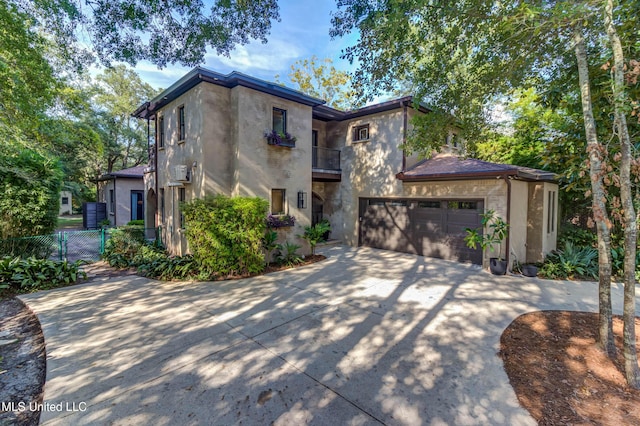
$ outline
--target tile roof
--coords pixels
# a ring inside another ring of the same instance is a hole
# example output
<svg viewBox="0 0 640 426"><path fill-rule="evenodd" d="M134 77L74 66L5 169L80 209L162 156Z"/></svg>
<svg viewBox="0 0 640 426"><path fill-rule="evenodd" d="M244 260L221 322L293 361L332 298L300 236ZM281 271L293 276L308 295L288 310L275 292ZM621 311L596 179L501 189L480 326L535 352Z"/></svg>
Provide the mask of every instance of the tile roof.
<svg viewBox="0 0 640 426"><path fill-rule="evenodd" d="M431 158L424 160L397 175L398 179L410 181L448 180L471 179L511 176L530 181L556 181L555 174L547 171L512 165L505 164L493 163L476 159L463 158L450 154L439 154Z"/></svg>

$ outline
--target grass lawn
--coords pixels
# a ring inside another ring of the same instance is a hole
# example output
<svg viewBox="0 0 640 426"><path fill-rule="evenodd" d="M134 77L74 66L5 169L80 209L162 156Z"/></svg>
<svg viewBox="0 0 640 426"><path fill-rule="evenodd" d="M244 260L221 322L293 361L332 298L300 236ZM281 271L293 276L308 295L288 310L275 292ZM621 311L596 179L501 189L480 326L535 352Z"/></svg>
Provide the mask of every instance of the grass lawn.
<svg viewBox="0 0 640 426"><path fill-rule="evenodd" d="M71 216L60 216L58 217L57 228L66 227L82 226L83 219L81 215L75 215Z"/></svg>

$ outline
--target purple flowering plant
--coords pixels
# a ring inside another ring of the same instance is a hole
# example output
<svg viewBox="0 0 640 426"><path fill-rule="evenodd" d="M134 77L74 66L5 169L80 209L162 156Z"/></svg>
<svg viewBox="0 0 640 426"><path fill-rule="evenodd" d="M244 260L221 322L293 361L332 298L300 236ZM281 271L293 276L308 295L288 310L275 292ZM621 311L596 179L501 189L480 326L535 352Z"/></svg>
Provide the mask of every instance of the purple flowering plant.
<svg viewBox="0 0 640 426"><path fill-rule="evenodd" d="M294 226L295 222L295 217L291 215L276 215L268 214L266 221L267 226L270 228L274 228L287 227Z"/></svg>
<svg viewBox="0 0 640 426"><path fill-rule="evenodd" d="M272 131L267 131L264 135L267 140L267 143L271 145L277 145L281 146L294 147L296 142L297 138L288 133L281 133L274 130Z"/></svg>

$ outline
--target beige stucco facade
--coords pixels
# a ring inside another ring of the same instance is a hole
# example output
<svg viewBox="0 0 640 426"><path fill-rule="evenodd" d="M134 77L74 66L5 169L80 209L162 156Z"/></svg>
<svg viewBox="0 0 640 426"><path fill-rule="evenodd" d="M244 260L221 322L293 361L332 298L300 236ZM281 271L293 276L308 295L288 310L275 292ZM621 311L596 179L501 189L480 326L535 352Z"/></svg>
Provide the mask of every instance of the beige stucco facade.
<svg viewBox="0 0 640 426"><path fill-rule="evenodd" d="M131 195L132 191L138 191L144 193L144 183L142 178L125 178L119 177L98 182L98 201L106 203L107 207L107 217L110 222L110 226L122 226L127 224L131 219L132 200ZM112 190L114 199L111 202L111 194Z"/></svg>
<svg viewBox="0 0 640 426"><path fill-rule="evenodd" d="M353 246L359 244L360 202L364 199L381 198L396 199L481 200L485 211L492 210L510 223L509 239L503 246L501 255L515 254L510 260L535 261L554 248L558 230L548 224L557 217L557 185L549 182L469 177L457 180L403 181L397 175L423 160L417 155L407 157L400 148L410 130L411 117L427 111L414 109L406 99L350 113L321 109L287 89L245 76L211 74L181 91L182 86L195 79L194 71L168 90L169 97L161 95L155 102L162 106L145 105L153 120L164 117L164 147L158 147L153 172L145 176L148 200L156 199L157 213L154 218L149 209L146 220L162 227L164 243L172 254L188 253L184 231L180 226L179 197L183 192L185 201L216 194L255 196L271 201L273 190L285 190L284 212L297 218L295 226L278 230L280 241L286 240L302 246L305 254L310 250L299 236L312 221L312 204L321 203L321 215L330 221L332 229L331 237ZM294 147L268 145L264 135L271 130L274 109L286 111L286 130L297 139ZM339 170L332 170L333 176L312 168L314 131L319 149L340 150ZM171 178L175 165L185 165L190 172L191 181L180 183ZM178 140L178 111L184 108L185 138ZM354 129L367 127L368 137L356 140ZM306 205L299 209L298 194L304 194ZM496 253L484 252L484 264Z"/></svg>
<svg viewBox="0 0 640 426"><path fill-rule="evenodd" d="M311 165L311 107L303 105L239 85L231 89L211 84L203 83L179 97L158 111L158 116L164 116L165 134L164 148L158 148L156 180L157 179L159 211L157 222L163 229L163 241L171 252L181 254L188 252L187 242L180 224L179 194L182 187L187 201L209 195L221 194L232 196L255 196L270 200L272 189L283 189L285 193L285 213L296 217L296 225L281 233L283 239L303 245L296 235L303 233L303 227L311 224L310 206L300 210L297 205L297 194L302 191L311 197L311 169L300 165ZM287 110L287 131L297 138L295 148L268 145L264 135L271 127L273 107ZM180 164L186 165L191 172L191 182L173 187L171 178L172 168ZM178 107L185 107L185 141L178 141Z"/></svg>

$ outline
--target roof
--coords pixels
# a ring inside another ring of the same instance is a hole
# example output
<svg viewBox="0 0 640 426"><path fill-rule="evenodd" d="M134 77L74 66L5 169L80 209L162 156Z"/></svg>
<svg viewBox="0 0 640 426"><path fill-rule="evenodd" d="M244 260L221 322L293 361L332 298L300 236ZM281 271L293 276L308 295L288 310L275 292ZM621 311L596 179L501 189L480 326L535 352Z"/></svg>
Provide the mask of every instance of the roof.
<svg viewBox="0 0 640 426"><path fill-rule="evenodd" d="M203 81L229 88L240 86L247 87L252 89L306 105L314 107L326 103L323 100L312 97L293 89L274 83L269 82L234 71L226 75L212 71L202 67L196 67L189 72L179 80L150 101L146 102L133 112L133 116L139 118L147 119L151 117L155 111L174 100L194 87Z"/></svg>
<svg viewBox="0 0 640 426"><path fill-rule="evenodd" d="M144 171L147 165L140 165L133 167L116 171L102 175L98 180L108 180L116 178L130 178L143 179L144 175Z"/></svg>
<svg viewBox="0 0 640 426"><path fill-rule="evenodd" d="M401 108L405 106L416 107L413 96L404 96L406 97L399 98L349 111L341 111L325 105L320 105L313 108L313 118L325 121L341 121L360 117L381 112L389 111L395 109ZM422 103L418 103L417 109L423 112L429 112L430 108Z"/></svg>
<svg viewBox="0 0 640 426"><path fill-rule="evenodd" d="M405 181L459 180L468 179L511 177L529 181L542 181L553 182L557 180L554 173L542 170L512 165L488 162L476 159L463 159L451 154L439 154L430 159L424 160L395 176L399 179Z"/></svg>

